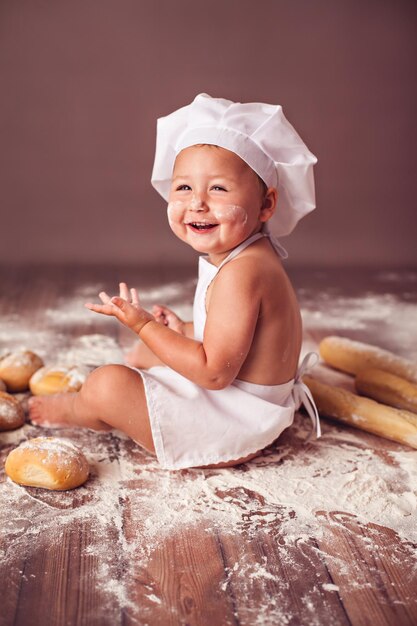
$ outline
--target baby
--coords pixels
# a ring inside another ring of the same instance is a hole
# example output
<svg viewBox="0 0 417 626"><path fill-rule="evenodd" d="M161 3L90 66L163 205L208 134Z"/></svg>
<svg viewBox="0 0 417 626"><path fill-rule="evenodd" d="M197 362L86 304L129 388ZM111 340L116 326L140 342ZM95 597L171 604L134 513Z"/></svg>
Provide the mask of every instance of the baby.
<svg viewBox="0 0 417 626"><path fill-rule="evenodd" d="M168 307L159 306L151 313L142 307L136 290L121 282L118 297L100 293L101 304L85 304L91 311L112 316L133 331L141 340L124 365L107 365L93 370L79 393L30 398L30 418L34 424L65 424L101 430L119 429L156 456L162 467L169 469L236 465L254 457L292 423L295 410L304 403L320 437L319 419L310 393L300 378L308 362L298 369L303 329L296 296L280 259L287 254L274 235L287 235L301 217L314 208L313 156L277 106L259 103L241 104L200 94L191 104L158 121L157 144L152 183L168 202L168 223L176 236L204 256L199 257L199 276L193 310L193 323L184 323Z"/></svg>

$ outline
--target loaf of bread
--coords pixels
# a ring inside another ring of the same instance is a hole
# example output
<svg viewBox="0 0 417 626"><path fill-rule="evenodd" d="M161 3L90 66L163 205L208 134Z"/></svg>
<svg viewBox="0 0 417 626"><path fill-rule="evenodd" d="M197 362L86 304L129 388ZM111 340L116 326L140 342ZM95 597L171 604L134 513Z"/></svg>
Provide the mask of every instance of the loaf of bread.
<svg viewBox="0 0 417 626"><path fill-rule="evenodd" d="M11 395L5 392L0 392L0 431L14 430L22 426L25 422L25 418L23 409L19 401Z"/></svg>
<svg viewBox="0 0 417 626"><path fill-rule="evenodd" d="M417 382L417 363L416 363L375 346L346 338L338 336L328 336L323 339L319 346L320 355L325 362L335 368L351 374L355 374L364 369L376 368L394 374L412 382Z"/></svg>
<svg viewBox="0 0 417 626"><path fill-rule="evenodd" d="M30 378L37 370L43 366L43 361L39 356L31 351L22 349L6 355L0 361L0 379L4 381L8 391L15 392L24 391L28 389Z"/></svg>
<svg viewBox="0 0 417 626"><path fill-rule="evenodd" d="M359 393L394 407L417 413L417 386L409 381L388 372L377 369L366 369L361 371L356 375L355 382L355 388Z"/></svg>
<svg viewBox="0 0 417 626"><path fill-rule="evenodd" d="M79 391L87 376L85 369L77 366L45 366L38 370L30 379L29 384L31 392L35 395L50 395L54 394Z"/></svg>
<svg viewBox="0 0 417 626"><path fill-rule="evenodd" d="M320 414L348 424L379 436L417 448L417 416L411 412L394 408L377 402L371 399L359 396L344 389L322 383L308 376L304 376L303 381L310 389Z"/></svg>
<svg viewBox="0 0 417 626"><path fill-rule="evenodd" d="M70 441L54 437L39 437L24 442L10 452L7 457L5 466L6 474L16 483L27 486L44 488L50 490L67 490L75 488L86 482L89 474L89 464L83 453Z"/></svg>

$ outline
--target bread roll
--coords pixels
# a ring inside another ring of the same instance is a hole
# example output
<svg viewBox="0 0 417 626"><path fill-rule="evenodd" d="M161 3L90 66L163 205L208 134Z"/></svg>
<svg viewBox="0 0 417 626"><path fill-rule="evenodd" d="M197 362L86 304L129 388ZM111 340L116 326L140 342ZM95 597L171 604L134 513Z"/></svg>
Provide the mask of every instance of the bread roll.
<svg viewBox="0 0 417 626"><path fill-rule="evenodd" d="M417 416L413 413L393 408L364 397L359 396L344 389L327 385L305 375L302 380L310 389L320 414L343 422L379 436L417 448Z"/></svg>
<svg viewBox="0 0 417 626"><path fill-rule="evenodd" d="M19 401L8 393L0 391L0 431L14 430L22 426L25 422L25 418L23 409Z"/></svg>
<svg viewBox="0 0 417 626"><path fill-rule="evenodd" d="M49 395L68 392L77 392L85 381L87 376L85 369L77 366L47 366L38 370L30 379L29 384L31 392L35 395Z"/></svg>
<svg viewBox="0 0 417 626"><path fill-rule="evenodd" d="M319 346L320 355L325 362L335 368L351 374L356 374L363 369L375 368L383 370L406 379L412 382L417 382L417 363L408 360L375 346L346 338L337 336L328 336L322 340Z"/></svg>
<svg viewBox="0 0 417 626"><path fill-rule="evenodd" d="M5 466L6 474L16 483L27 486L44 488L50 490L68 490L80 486L87 480L89 473L89 465L84 455L74 444L67 440L54 437L40 437L23 442L8 454Z"/></svg>
<svg viewBox="0 0 417 626"><path fill-rule="evenodd" d="M367 369L359 371L355 379L355 388L360 393L376 400L397 408L406 410L417 413L417 385L414 384L396 375L377 369Z"/></svg>
<svg viewBox="0 0 417 626"><path fill-rule="evenodd" d="M31 377L37 370L43 366L43 362L41 358L30 350L21 350L10 353L0 360L0 377L6 385L8 391L15 392L27 390L29 385L29 381Z"/></svg>
<svg viewBox="0 0 417 626"><path fill-rule="evenodd" d="M4 392L4 391L8 390L7 389L6 385L3 380L0 379L0 391Z"/></svg>

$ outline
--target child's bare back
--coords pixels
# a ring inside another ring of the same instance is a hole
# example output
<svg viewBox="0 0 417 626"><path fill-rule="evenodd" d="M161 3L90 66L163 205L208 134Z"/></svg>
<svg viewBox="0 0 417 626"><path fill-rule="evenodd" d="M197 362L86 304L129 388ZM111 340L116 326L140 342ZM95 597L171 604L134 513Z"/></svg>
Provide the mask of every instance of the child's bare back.
<svg viewBox="0 0 417 626"><path fill-rule="evenodd" d="M280 260L267 239L261 239L242 251L238 257L225 265L217 275L207 292L206 304L208 313L205 332L210 333L212 327L219 344L243 345L248 350L244 361L236 375L238 379L262 385L277 385L288 381L293 378L297 367L301 343L301 319L297 300L293 289ZM217 301L221 302L220 314L232 310L233 321L223 333L218 332L218 320L211 313L211 308Z"/></svg>

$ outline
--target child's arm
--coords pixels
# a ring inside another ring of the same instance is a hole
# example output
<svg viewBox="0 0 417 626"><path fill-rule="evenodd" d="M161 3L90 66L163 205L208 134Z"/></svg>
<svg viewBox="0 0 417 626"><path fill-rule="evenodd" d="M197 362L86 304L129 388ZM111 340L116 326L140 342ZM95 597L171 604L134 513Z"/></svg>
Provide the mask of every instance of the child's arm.
<svg viewBox="0 0 417 626"><path fill-rule="evenodd" d="M210 309L207 319L203 343L186 337L155 321L154 317L141 307L135 290L131 290L131 302L126 298L115 297L101 305L85 305L91 310L108 315L112 315L135 332L161 361L179 373L201 386L210 389L222 389L233 381L245 360L251 346L260 310L261 300L259 274L246 259L240 259L225 267L217 278L211 294Z"/></svg>

